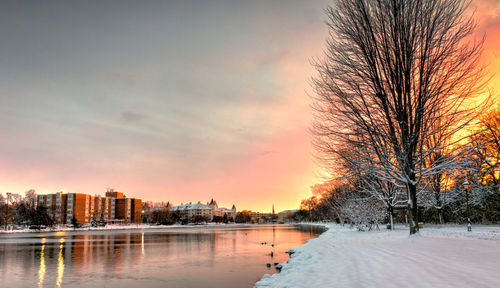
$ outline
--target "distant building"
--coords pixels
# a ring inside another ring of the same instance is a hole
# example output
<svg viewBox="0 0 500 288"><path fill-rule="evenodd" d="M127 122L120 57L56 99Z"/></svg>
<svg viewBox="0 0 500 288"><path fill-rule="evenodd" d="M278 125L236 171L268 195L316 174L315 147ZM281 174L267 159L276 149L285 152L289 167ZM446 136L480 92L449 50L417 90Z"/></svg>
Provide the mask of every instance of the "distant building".
<svg viewBox="0 0 500 288"><path fill-rule="evenodd" d="M89 224L92 220L116 223L142 223L141 210L141 199L135 198L126 198L122 192L115 191L109 188L105 197L98 195L93 196L82 193L64 193L60 192L52 194L42 195L37 195L37 205L46 207L49 214L55 220L56 224L70 224L74 223L83 224Z"/></svg>
<svg viewBox="0 0 500 288"><path fill-rule="evenodd" d="M142 202L143 204L143 208L145 211L149 211L149 210L153 211L157 211L170 210L174 207L170 202L153 202L149 201L147 202Z"/></svg>
<svg viewBox="0 0 500 288"><path fill-rule="evenodd" d="M114 198L115 206L115 215L114 219L119 220L123 220L123 222L127 224L132 223L138 224L142 223L141 210L141 200L136 198Z"/></svg>
<svg viewBox="0 0 500 288"><path fill-rule="evenodd" d="M106 193L106 197L115 198L123 198L125 197L123 192L114 191L114 189L110 188L109 188Z"/></svg>
<svg viewBox="0 0 500 288"><path fill-rule="evenodd" d="M231 209L225 208L224 207L215 209L214 214L216 216L224 217L224 214L226 214L228 219L233 222L234 222L236 215L236 208L234 204Z"/></svg>
<svg viewBox="0 0 500 288"><path fill-rule="evenodd" d="M178 212L181 219L186 219L188 220L192 218L197 215L200 216L206 217L209 221L211 221L214 215L214 208L207 205L201 204L199 201L198 203L192 204L193 203L183 204L179 205L172 208L171 211L175 211Z"/></svg>
<svg viewBox="0 0 500 288"><path fill-rule="evenodd" d="M67 208L68 194L63 194L62 192L58 192L57 194L56 192L56 211L54 216L53 217L57 224L58 223L64 223L66 216L64 212L65 210L66 212Z"/></svg>
<svg viewBox="0 0 500 288"><path fill-rule="evenodd" d="M269 213L265 213L250 211L248 211L250 217L250 221L254 223L261 223L266 222L266 217L268 217Z"/></svg>
<svg viewBox="0 0 500 288"><path fill-rule="evenodd" d="M61 192L57 192L57 193L45 195L37 195L37 206L42 206L46 208L48 213L54 220L58 224L65 224L67 220L66 214L68 203L68 194L64 194Z"/></svg>
<svg viewBox="0 0 500 288"><path fill-rule="evenodd" d="M112 219L114 219L114 215L112 216L110 212L115 209L111 209L111 203L114 198L108 197L103 197L99 195L95 195L97 196L91 196L91 203L93 203L91 207L91 214L96 220L105 221Z"/></svg>
<svg viewBox="0 0 500 288"><path fill-rule="evenodd" d="M67 215L65 223L57 223L60 224L71 224L76 223L80 224L89 223L91 219L90 218L90 195L85 194L81 193L67 193L68 200L67 209L65 214Z"/></svg>
<svg viewBox="0 0 500 288"><path fill-rule="evenodd" d="M224 214L227 214L227 216L230 221L234 221L236 216L236 208L234 204L231 209L225 208L223 207L219 208L217 202L212 199L210 203L204 204L200 202L193 204L191 203L178 205L169 209L171 211L177 211L182 219L186 219L189 220L193 217L197 215L206 217L210 221L216 216L224 217Z"/></svg>

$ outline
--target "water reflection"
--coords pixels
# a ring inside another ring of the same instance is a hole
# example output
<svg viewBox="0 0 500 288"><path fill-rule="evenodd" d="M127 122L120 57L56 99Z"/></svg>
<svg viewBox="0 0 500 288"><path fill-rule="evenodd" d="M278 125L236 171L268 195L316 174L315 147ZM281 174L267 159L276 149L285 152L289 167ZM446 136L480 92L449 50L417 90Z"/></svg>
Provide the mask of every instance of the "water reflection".
<svg viewBox="0 0 500 288"><path fill-rule="evenodd" d="M42 238L41 241L42 245L41 247L40 258L40 262L38 274L39 282L38 280L38 285L39 287L43 287L43 283L45 276L46 269L45 260L45 246L46 238Z"/></svg>
<svg viewBox="0 0 500 288"><path fill-rule="evenodd" d="M63 256L64 242L65 242L64 238L60 238L60 243L59 247L58 260L57 273L57 277L56 286L60 288L61 286L64 274L64 260Z"/></svg>
<svg viewBox="0 0 500 288"><path fill-rule="evenodd" d="M144 232L142 232L141 239L141 248L143 258L145 256L144 243Z"/></svg>
<svg viewBox="0 0 500 288"><path fill-rule="evenodd" d="M275 273L274 266L267 268L266 264L287 261L289 256L285 252L302 244L322 231L301 230L287 225L271 226L247 226L226 228L222 227L206 227L186 229L179 228L137 231L106 231L32 234L0 235L0 287L50 287L138 287L250 287L266 273Z"/></svg>

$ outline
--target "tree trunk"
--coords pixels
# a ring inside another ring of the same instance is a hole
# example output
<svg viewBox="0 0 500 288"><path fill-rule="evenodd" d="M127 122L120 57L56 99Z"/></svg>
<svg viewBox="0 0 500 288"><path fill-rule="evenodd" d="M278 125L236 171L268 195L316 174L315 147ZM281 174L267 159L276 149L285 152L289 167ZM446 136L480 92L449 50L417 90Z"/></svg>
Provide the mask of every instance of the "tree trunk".
<svg viewBox="0 0 500 288"><path fill-rule="evenodd" d="M390 230L392 231L394 230L393 213L393 208L391 205L387 210L387 211L389 215L390 226Z"/></svg>
<svg viewBox="0 0 500 288"><path fill-rule="evenodd" d="M409 183L408 187L409 191L408 212L409 223L410 229L410 235L417 233L419 231L418 222L418 209L417 204L416 189L416 185Z"/></svg>
<svg viewBox="0 0 500 288"><path fill-rule="evenodd" d="M391 231L395 230L394 229L393 213L393 209L391 206L390 213L390 219Z"/></svg>

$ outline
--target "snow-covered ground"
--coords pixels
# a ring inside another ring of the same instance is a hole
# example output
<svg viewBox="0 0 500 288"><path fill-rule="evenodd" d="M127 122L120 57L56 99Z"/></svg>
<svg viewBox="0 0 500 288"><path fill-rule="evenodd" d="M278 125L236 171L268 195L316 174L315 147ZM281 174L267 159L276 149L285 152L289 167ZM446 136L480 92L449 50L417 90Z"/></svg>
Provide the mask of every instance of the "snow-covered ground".
<svg viewBox="0 0 500 288"><path fill-rule="evenodd" d="M336 225L329 225L329 230L318 237L295 249L288 263L284 263L281 273L264 276L254 287L399 287L500 287L500 226L473 226L473 232L467 232L465 226L425 227L418 235L409 237L407 228L401 227L392 232L387 230L368 232L360 232Z"/></svg>

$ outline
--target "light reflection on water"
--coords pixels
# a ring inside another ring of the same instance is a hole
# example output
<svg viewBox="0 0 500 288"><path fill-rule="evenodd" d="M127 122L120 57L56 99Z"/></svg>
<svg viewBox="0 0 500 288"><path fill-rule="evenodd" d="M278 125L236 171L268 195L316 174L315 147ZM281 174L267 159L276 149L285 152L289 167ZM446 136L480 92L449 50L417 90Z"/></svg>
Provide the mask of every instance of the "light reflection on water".
<svg viewBox="0 0 500 288"><path fill-rule="evenodd" d="M46 240L47 239L43 238L41 240L42 247L41 245L40 259L40 263L38 273L38 279L39 277L38 285L39 287L43 287L43 283L45 276L46 267L45 266L45 244Z"/></svg>
<svg viewBox="0 0 500 288"><path fill-rule="evenodd" d="M59 252L58 255L57 275L56 287L60 288L61 286L64 274L64 262L63 253L65 238L60 238Z"/></svg>
<svg viewBox="0 0 500 288"><path fill-rule="evenodd" d="M92 231L33 234L0 235L0 287L52 287L224 287L250 287L266 273L275 273L274 265L270 268L265 267L267 263L280 263L289 259L285 252L294 247L300 246L307 240L322 233L322 228L306 228L301 230L289 225L221 226L211 227L158 229L122 231Z"/></svg>

